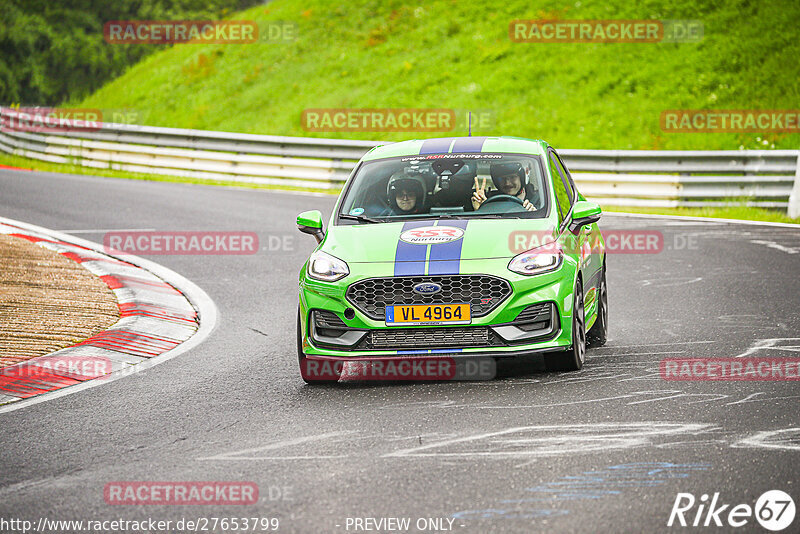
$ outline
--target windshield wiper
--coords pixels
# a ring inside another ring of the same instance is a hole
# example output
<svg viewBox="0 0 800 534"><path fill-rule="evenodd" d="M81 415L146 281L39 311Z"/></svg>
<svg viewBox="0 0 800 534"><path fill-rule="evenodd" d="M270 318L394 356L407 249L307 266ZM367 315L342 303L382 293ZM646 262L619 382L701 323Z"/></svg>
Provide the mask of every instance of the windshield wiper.
<svg viewBox="0 0 800 534"><path fill-rule="evenodd" d="M361 222L372 223L379 223L384 221L362 215L340 214L339 217L343 219L354 220Z"/></svg>

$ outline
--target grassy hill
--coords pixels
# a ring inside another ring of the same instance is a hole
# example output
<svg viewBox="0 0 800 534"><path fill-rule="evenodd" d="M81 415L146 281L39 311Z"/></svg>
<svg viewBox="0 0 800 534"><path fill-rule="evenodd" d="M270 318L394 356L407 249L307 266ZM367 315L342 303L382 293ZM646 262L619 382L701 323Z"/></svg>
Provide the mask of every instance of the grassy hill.
<svg viewBox="0 0 800 534"><path fill-rule="evenodd" d="M286 43L178 45L150 56L76 106L103 108L132 108L140 112L145 124L266 134L391 140L435 136L427 133L310 133L301 128L301 114L305 108L442 108L491 110L492 126L472 133L514 135L544 139L564 148L677 149L800 148L800 134L663 133L658 120L664 109L799 109L800 101L800 43L795 22L800 20L800 1L688 0L633 3L625 0L553 2L544 0L509 0L491 3L459 0L435 0L413 3L403 0L350 0L336 3L320 0L277 0L229 17L236 20L291 21L298 25L298 39ZM512 43L507 27L513 19L698 19L704 23L704 39L698 43Z"/></svg>

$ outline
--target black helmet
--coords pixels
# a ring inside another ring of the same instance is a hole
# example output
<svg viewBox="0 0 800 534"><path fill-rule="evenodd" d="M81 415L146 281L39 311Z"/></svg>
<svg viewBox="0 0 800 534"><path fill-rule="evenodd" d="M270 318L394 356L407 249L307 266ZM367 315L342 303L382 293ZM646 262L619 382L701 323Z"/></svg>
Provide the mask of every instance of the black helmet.
<svg viewBox="0 0 800 534"><path fill-rule="evenodd" d="M496 188L499 189L499 178L512 174L517 174L520 179L521 188L525 186L526 173L521 163L517 162L509 162L505 163L495 163L490 166L490 173L493 182Z"/></svg>
<svg viewBox="0 0 800 534"><path fill-rule="evenodd" d="M392 208L396 211L401 211L397 204L396 198L398 193L403 189L415 192L417 198L415 206L409 213L418 213L422 212L427 201L427 190L424 179L420 176L411 176L401 171L393 174L387 185L387 197Z"/></svg>

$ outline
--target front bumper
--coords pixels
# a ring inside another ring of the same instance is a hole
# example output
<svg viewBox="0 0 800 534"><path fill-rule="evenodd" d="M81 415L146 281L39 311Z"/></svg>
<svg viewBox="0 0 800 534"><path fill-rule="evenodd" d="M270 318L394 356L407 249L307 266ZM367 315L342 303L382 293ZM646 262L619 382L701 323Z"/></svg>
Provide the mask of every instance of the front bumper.
<svg viewBox="0 0 800 534"><path fill-rule="evenodd" d="M470 325L406 326L387 326L385 321L372 319L360 311L345 296L350 284L370 277L385 276L379 264L361 264L361 271L333 284L315 281L301 274L300 283L301 340L304 354L311 359L331 359L356 360L391 357L449 356L454 357L510 357L563 350L571 345L572 304L575 275L575 266L566 261L558 270L536 276L517 275L506 269L508 259L462 261L462 267L470 267L466 274L496 273L501 272L512 288L512 292L500 305L482 317L475 317ZM537 306L548 306L551 319L544 329L542 324L523 326L518 319L528 310ZM314 316L322 310L326 317L321 322Z"/></svg>

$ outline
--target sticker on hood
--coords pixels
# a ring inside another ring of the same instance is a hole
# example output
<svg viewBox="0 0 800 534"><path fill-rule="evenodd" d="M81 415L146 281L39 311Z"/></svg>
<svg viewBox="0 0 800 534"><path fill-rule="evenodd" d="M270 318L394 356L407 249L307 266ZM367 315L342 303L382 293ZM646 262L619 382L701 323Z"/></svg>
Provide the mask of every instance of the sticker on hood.
<svg viewBox="0 0 800 534"><path fill-rule="evenodd" d="M412 229L405 231L400 234L400 240L407 243L424 245L445 243L458 240L462 238L465 231L461 228L450 226L427 226Z"/></svg>

